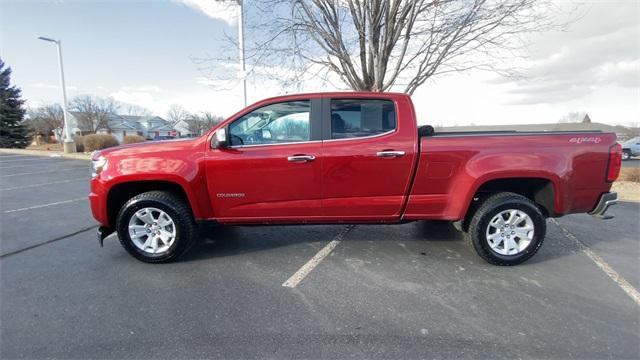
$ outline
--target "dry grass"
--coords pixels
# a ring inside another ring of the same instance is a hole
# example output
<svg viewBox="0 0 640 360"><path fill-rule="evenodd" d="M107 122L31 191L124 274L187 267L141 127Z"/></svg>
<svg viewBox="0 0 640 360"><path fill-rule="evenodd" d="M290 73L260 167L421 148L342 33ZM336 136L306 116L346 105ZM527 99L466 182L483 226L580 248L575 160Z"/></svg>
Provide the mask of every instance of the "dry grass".
<svg viewBox="0 0 640 360"><path fill-rule="evenodd" d="M52 143L48 144L30 145L25 149L34 150L55 151L62 151L62 144L58 143Z"/></svg>
<svg viewBox="0 0 640 360"><path fill-rule="evenodd" d="M626 181L640 183L640 168L622 168L620 172L620 177L619 175L618 181Z"/></svg>

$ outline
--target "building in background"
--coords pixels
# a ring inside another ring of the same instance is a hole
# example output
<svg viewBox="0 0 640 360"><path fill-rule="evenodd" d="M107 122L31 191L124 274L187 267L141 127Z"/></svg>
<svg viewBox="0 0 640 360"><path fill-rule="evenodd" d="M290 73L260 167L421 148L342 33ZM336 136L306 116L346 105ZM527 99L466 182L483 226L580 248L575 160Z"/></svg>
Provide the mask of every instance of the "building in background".
<svg viewBox="0 0 640 360"><path fill-rule="evenodd" d="M169 136L178 137L186 135L176 128L168 121L158 116L140 116L120 115L111 113L106 115L107 119L106 124L97 127L96 133L113 134L121 144L125 136L130 135L139 135L149 139L153 139L157 137L164 137ZM76 112L70 112L70 119L73 133L85 135L92 132L92 129L84 128L78 119L83 113Z"/></svg>

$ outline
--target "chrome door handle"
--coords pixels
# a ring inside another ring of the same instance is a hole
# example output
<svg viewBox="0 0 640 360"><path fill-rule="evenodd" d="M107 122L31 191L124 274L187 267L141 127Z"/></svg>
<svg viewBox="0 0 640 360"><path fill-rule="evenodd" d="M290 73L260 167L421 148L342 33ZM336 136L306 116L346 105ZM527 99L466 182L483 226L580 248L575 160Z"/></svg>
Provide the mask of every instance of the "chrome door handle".
<svg viewBox="0 0 640 360"><path fill-rule="evenodd" d="M405 155L405 151L394 151L391 150L387 151L381 151L376 154L379 157L387 158L391 158L400 157Z"/></svg>
<svg viewBox="0 0 640 360"><path fill-rule="evenodd" d="M290 156L286 159L290 162L307 162L315 160L316 157L313 155L292 155L294 156Z"/></svg>

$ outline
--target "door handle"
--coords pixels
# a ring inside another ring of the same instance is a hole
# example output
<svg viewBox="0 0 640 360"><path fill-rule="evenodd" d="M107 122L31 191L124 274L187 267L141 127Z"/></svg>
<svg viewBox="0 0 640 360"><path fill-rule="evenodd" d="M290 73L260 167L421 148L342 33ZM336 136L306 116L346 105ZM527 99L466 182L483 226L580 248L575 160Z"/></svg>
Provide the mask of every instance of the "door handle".
<svg viewBox="0 0 640 360"><path fill-rule="evenodd" d="M400 157L405 155L405 151L401 151L385 150L386 151L381 151L376 154L378 157L387 158L391 158Z"/></svg>
<svg viewBox="0 0 640 360"><path fill-rule="evenodd" d="M313 155L295 155L287 157L287 160L290 162L307 162L315 160L316 157Z"/></svg>

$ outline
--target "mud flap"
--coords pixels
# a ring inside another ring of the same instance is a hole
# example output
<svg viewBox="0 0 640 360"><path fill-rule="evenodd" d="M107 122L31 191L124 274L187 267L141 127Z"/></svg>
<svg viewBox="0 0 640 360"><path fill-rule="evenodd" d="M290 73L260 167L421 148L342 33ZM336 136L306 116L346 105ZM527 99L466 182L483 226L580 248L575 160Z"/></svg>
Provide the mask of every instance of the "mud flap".
<svg viewBox="0 0 640 360"><path fill-rule="evenodd" d="M97 235L100 246L101 247L103 247L103 243L105 238L112 234L115 230L107 227L105 227L99 226L97 230Z"/></svg>

